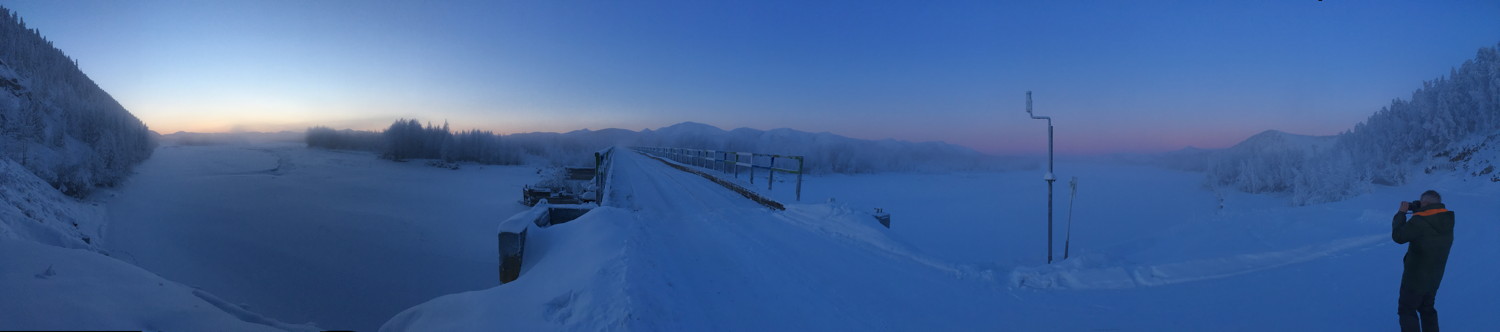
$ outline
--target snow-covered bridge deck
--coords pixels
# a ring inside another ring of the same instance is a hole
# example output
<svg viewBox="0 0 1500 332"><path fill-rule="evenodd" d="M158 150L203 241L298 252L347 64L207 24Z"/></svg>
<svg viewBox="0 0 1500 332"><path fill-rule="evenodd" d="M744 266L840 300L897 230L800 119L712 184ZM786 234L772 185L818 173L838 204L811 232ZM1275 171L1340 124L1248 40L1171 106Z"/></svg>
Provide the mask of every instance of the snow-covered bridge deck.
<svg viewBox="0 0 1500 332"><path fill-rule="evenodd" d="M884 234L884 228L868 215L826 205L789 205L785 211L773 210L696 174L685 172L630 150L618 149L614 154L606 205L572 222L542 229L532 228L520 279L478 294L462 294L397 315L385 328L442 327L422 314L443 310L443 317L511 317L517 320L492 323L522 328L619 328L653 330L961 330L978 326L1001 326L1002 317L995 315L1016 299L1000 296L989 282L954 282L964 276L946 265L926 260ZM567 313L541 316L541 321L526 321L526 302ZM504 303L479 304L477 297L487 297ZM471 322L454 328L494 326Z"/></svg>

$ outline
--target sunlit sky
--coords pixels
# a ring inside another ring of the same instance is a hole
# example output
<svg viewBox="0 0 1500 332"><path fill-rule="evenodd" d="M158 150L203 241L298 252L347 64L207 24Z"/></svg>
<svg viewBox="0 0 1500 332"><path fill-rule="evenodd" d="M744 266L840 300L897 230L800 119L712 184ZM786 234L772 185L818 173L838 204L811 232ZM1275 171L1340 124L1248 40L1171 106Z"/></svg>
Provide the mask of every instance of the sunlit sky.
<svg viewBox="0 0 1500 332"><path fill-rule="evenodd" d="M435 1L0 1L75 59L89 76L153 129L163 133L300 130L312 125L379 130L400 116L506 133L616 127L637 130L693 121L726 128L789 128L863 138L950 142L997 154L1045 152L1045 124L1024 114L1024 91L1034 90L1037 114L1055 117L1058 154L1170 151L1187 146L1223 148L1266 129L1317 135L1336 134L1474 56L1476 49L1500 44L1500 1L1211 1L913 1Z"/></svg>

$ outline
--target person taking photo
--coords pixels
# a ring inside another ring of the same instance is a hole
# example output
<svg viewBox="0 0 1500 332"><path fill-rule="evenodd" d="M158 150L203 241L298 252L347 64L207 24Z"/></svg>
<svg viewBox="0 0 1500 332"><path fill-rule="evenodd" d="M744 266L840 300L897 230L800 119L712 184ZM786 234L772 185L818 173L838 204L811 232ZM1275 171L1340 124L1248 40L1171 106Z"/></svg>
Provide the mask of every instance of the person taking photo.
<svg viewBox="0 0 1500 332"><path fill-rule="evenodd" d="M1404 269L1399 290L1398 307L1399 324L1403 332L1439 332L1437 313L1434 307L1436 294L1442 279L1453 241L1455 219L1454 212L1446 209L1440 194L1431 189L1422 194L1419 201L1401 202L1392 224L1392 240L1398 244L1409 244L1404 260Z"/></svg>

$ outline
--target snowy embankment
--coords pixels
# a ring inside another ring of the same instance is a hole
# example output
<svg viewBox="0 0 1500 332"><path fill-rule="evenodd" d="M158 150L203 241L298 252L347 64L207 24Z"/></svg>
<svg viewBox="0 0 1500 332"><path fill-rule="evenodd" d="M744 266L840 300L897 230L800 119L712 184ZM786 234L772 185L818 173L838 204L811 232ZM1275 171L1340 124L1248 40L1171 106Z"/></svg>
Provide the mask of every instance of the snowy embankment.
<svg viewBox="0 0 1500 332"><path fill-rule="evenodd" d="M1389 220L1397 202L1430 188L1445 192L1450 207L1459 212L1460 230L1438 305L1450 330L1480 330L1500 324L1485 308L1500 288L1492 282L1500 273L1486 262L1500 257L1500 225L1486 222L1500 216L1500 208L1484 204L1500 192L1492 183L1439 175L1414 177L1413 185L1379 188L1373 193L1340 202L1294 207L1284 197L1213 191L1201 186L1201 174L1135 166L1065 162L1058 167L1060 177L1081 177L1069 260L1061 259L1068 203L1066 186L1058 186L1055 264L1046 264L1045 184L1035 172L813 176L806 179L803 203L788 204L788 211L773 212L701 178L665 167L657 161L624 154L618 161L614 207L553 228L531 230L545 235L528 243L526 266L516 283L439 298L395 316L382 330L478 329L665 330L729 329L904 330L1371 330L1395 326L1394 305L1404 247L1388 242ZM893 213L893 227L886 230L867 215L876 206ZM790 193L779 186L769 194L790 203Z"/></svg>
<svg viewBox="0 0 1500 332"><path fill-rule="evenodd" d="M457 170L427 166L422 160L402 163L379 159L372 153L308 149L299 144L251 139L246 143L161 147L127 184L110 193L106 204L110 221L104 246L124 259L170 279L201 288L235 304L284 321L308 322L325 329L373 330L398 311L440 295L489 287L497 284L494 224L525 207L517 202L521 186L536 181L536 168L466 165Z"/></svg>

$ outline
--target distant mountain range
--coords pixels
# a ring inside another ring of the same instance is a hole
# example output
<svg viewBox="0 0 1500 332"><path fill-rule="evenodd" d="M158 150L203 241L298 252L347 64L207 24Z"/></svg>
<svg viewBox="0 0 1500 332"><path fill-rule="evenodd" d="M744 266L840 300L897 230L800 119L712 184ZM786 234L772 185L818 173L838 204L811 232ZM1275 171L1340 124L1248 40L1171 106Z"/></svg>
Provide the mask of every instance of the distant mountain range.
<svg viewBox="0 0 1500 332"><path fill-rule="evenodd" d="M684 122L666 127L636 131L614 128L598 130L580 130L564 133L526 133L505 135L502 140L520 141L527 146L551 146L537 155L556 152L577 154L583 150L600 149L613 145L654 146L796 155L807 157L807 169L813 173L859 173L905 171L942 171L1012 169L1034 165L1014 158L985 155L966 147L940 142L912 142L889 139L881 140L856 139L825 132L813 133L785 128L766 130L743 128L726 130L710 125L694 122ZM566 156L554 156L559 160L568 160Z"/></svg>

